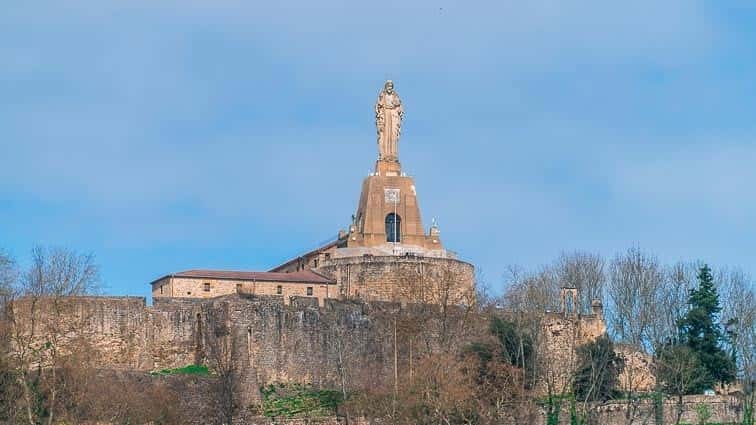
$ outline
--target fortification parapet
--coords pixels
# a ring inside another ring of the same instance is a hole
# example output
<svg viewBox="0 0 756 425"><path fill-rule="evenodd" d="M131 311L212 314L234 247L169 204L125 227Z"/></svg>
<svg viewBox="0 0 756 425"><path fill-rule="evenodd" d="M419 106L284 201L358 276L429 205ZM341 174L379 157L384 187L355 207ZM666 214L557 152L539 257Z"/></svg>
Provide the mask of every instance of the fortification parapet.
<svg viewBox="0 0 756 425"><path fill-rule="evenodd" d="M326 261L316 270L320 273L330 276L337 281L341 297L353 297L369 300L395 301L406 300L415 302L438 303L439 295L451 295L452 304L471 304L474 300L474 268L472 264L457 259L419 256L415 255L389 256L364 255L356 257L345 257L333 258Z"/></svg>

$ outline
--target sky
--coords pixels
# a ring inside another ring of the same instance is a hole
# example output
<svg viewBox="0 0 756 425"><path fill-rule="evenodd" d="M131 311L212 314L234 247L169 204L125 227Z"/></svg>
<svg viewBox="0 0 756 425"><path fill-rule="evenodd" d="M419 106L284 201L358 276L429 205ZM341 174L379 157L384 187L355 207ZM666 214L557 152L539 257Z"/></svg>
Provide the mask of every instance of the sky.
<svg viewBox="0 0 756 425"><path fill-rule="evenodd" d="M632 2L580 1L292 1L71 1L63 2L2 2L0 17L0 246L24 262L35 245L60 246L96 255L108 294L148 296L150 280L184 269L266 270L333 237L348 225L357 205L361 181L373 168L377 155L373 106L385 79L393 79L406 111L399 148L403 171L414 176L425 225L436 217L445 246L475 265L483 282L498 292L510 264L533 269L566 252L581 250L609 256L637 246L668 262L700 259L716 266L738 267L756 277L756 8L751 1L637 0Z"/></svg>

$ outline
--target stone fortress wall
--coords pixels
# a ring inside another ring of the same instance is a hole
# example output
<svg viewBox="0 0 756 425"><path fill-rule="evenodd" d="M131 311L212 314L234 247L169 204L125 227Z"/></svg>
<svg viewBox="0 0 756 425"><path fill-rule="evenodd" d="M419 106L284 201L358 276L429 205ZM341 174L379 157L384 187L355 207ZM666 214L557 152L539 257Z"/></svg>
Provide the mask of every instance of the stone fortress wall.
<svg viewBox="0 0 756 425"><path fill-rule="evenodd" d="M170 298L156 299L150 308L142 297L68 297L56 299L18 300L14 303L14 311L25 332L41 336L55 332L58 345L64 353L82 342L95 353L95 367L149 372L165 368L176 368L198 363L207 364L213 355L214 335L229 336L225 340L233 350L233 360L245 370L254 371L249 378L255 382L254 391L261 385L278 382L313 383L335 386L336 369L332 351L335 328L348 327L351 347L362 361L381 360L380 332L372 332L376 322L370 313L374 307L370 304L345 301L327 300L322 308L314 298L292 298L290 304L285 304L282 297L248 295L241 293L209 299L182 299Z"/></svg>
<svg viewBox="0 0 756 425"><path fill-rule="evenodd" d="M551 385L553 391L557 393L565 392L571 384L572 371L577 367L577 358L576 351L578 346L595 341L599 337L606 335L606 324L603 314L603 308L599 300L594 300L591 307L591 312L583 314L576 311L569 311L564 301L561 312L548 312L544 314L542 320L544 356L546 365L547 382L542 382L541 393L546 394L547 390L546 386ZM618 378L619 390L627 392L650 392L654 390L656 382L651 369L652 360L649 355L627 345L615 344L615 351L625 360L625 366ZM565 291L574 291L571 287Z"/></svg>
<svg viewBox="0 0 756 425"><path fill-rule="evenodd" d="M349 257L338 257L323 261L322 266L317 269L320 273L333 277L338 283L340 296L347 298L359 298L371 301L379 300L390 301L424 302L434 304L440 304L440 296L449 296L450 304L471 304L474 300L474 267L469 263L451 258L438 258L412 255L394 256L384 256L364 255Z"/></svg>
<svg viewBox="0 0 756 425"><path fill-rule="evenodd" d="M657 410L653 400L641 400L636 402L635 406L629 406L627 402L619 401L605 403L597 408L595 423L602 425L627 425L628 423L646 425L676 424L677 415L677 400L669 397L661 401L659 414L661 422L656 421ZM707 424L740 424L744 415L741 401L735 396L710 396L694 395L683 397L682 413L680 419L681 424L698 424L700 419L698 410L701 405L706 405L710 414ZM562 410L559 419L559 425L571 425L571 420L569 411ZM545 414L540 416L534 425L547 425ZM627 411L632 411L632 421L628 418Z"/></svg>
<svg viewBox="0 0 756 425"><path fill-rule="evenodd" d="M443 303L471 305L474 301L475 274L473 264L449 257L432 257L410 253L402 255L381 255L376 249L362 255L337 256L343 250L353 250L351 247L334 251L332 256L326 257L326 253L319 253L318 267L304 270L264 272L187 271L166 276L152 282L153 299L177 298L188 299L209 299L238 292L253 295L281 296L286 304L294 297L313 297L322 307L327 299L357 299L391 302L400 301L412 303L422 302L434 304L443 302L438 296L447 296ZM303 275L307 280L292 281L293 275ZM215 275L242 276L232 278ZM258 276L268 277L261 280Z"/></svg>
<svg viewBox="0 0 756 425"><path fill-rule="evenodd" d="M313 298L292 298L288 305L279 296L261 296L240 293L209 299L155 298L153 306L147 306L144 297L78 297L54 299L18 300L13 304L16 315L29 331L33 322L38 335L54 330L62 353L82 342L94 352L95 368L141 372L211 363L219 348L226 349L239 375L238 397L243 406L259 401L259 386L275 383L309 383L334 388L338 387L339 347L348 349L350 360L360 368L386 377L392 374L391 328L381 313L399 306L391 303L325 300L323 307ZM552 313L544 315L543 330L556 379L567 379L573 366L574 347L603 333L601 318L590 314L582 317ZM727 397L686 397L684 418L694 418L696 407L701 403L707 404L713 414L711 421L732 422L743 416L737 400ZM609 403L601 408L602 424L622 424L627 407L621 403ZM674 401L664 402L664 416L674 414ZM647 403L641 413L650 417L653 406Z"/></svg>

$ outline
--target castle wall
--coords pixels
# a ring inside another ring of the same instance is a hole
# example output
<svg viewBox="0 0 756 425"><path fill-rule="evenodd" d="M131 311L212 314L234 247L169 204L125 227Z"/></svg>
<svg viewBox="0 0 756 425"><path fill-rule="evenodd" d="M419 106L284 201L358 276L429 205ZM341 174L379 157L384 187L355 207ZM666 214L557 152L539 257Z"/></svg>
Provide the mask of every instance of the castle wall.
<svg viewBox="0 0 756 425"><path fill-rule="evenodd" d="M145 372L165 368L175 368L197 363L213 365L219 352L228 354L239 374L239 405L250 405L259 400L258 386L281 382L307 383L332 388L339 388L341 364L349 370L389 377L393 372L391 328L384 311L398 307L392 304L326 300L322 307L314 298L293 298L288 306L281 298L241 294L209 299L156 298L152 307L146 306L144 297L80 297L24 299L13 302L13 310L22 330L46 337L36 342L40 347L50 339L48 334L55 333L53 340L63 354L82 344L95 351L95 367ZM594 338L601 327L597 317L582 317L547 314L543 322L547 347L545 354L557 385L566 385L574 358L574 345ZM740 404L732 397L685 397L683 421L695 423L697 406L702 403L708 405L714 422L730 422L742 415ZM602 424L612 425L624 423L627 405L617 402L606 404L598 409ZM653 414L653 403L647 400L642 402L636 413L637 418ZM664 414L669 424L675 412L675 399L664 402ZM563 419L570 415L563 410Z"/></svg>
<svg viewBox="0 0 756 425"><path fill-rule="evenodd" d="M318 272L331 276L337 281L341 296L373 300L394 301L405 300L438 304L468 304L474 301L474 268L471 264L454 259L413 256L362 256L358 257L332 258L319 268Z"/></svg>
<svg viewBox="0 0 756 425"><path fill-rule="evenodd" d="M653 360L651 356L632 347L621 344L615 344L615 351L623 357L625 365L618 378L618 385L620 390L626 392L647 392L654 391L656 387L656 379L652 371L653 365Z"/></svg>
<svg viewBox="0 0 756 425"><path fill-rule="evenodd" d="M16 322L24 335L55 335L53 339L63 352L79 343L84 344L100 353L97 357L99 363L118 368L132 368L139 369L149 367L149 361L146 355L148 342L154 338L154 327L146 325L152 322L151 314L145 307L145 299L140 297L79 297L75 298L60 298L24 299L14 302L13 309ZM42 340L31 338L29 343L32 348L41 348L49 339Z"/></svg>
<svg viewBox="0 0 756 425"><path fill-rule="evenodd" d="M606 334L606 325L602 316L595 314L588 314L584 315L557 313L545 313L542 323L543 331L543 367L546 374L545 380L541 382L540 393L547 394L550 385L552 393L559 394L569 391L571 384L572 374L577 366L576 348L580 345L592 342L597 338Z"/></svg>
<svg viewBox="0 0 756 425"><path fill-rule="evenodd" d="M321 309L316 298L292 298L291 305L285 305L281 298L240 294L206 300L169 298L155 299L153 307L146 307L144 298L128 297L75 297L32 299L14 301L13 308L23 333L32 337L35 345L42 346L51 334L61 352L70 352L85 345L94 352L95 367L147 371L213 362L214 350L220 337L233 347L234 359L255 372L254 379L263 384L275 382L334 383L334 347L349 345L350 350L363 360L379 349L374 341L375 333L368 331L373 324L362 304L347 302L328 302Z"/></svg>
<svg viewBox="0 0 756 425"><path fill-rule="evenodd" d="M711 415L706 423L727 424L741 423L743 415L742 403L737 398L728 396L712 396L692 395L683 397L680 423L694 424L699 423L699 406L705 405ZM655 417L655 408L653 400L639 400L632 406L625 401L616 401L603 403L593 409L594 423L605 425L624 425L630 423L629 417L633 419L632 423L638 424L657 425ZM678 401L672 398L667 398L661 402L663 424L675 424L677 419ZM563 406L560 416L559 425L570 425L570 418L569 411ZM545 414L540 418L539 425L545 425L546 421Z"/></svg>

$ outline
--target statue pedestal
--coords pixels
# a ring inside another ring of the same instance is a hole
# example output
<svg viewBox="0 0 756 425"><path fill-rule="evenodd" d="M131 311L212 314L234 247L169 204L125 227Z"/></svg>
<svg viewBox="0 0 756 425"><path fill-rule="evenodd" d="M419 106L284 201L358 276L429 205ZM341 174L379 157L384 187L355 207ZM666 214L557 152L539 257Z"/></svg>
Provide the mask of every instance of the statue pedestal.
<svg viewBox="0 0 756 425"><path fill-rule="evenodd" d="M378 159L376 163L375 171L377 175L382 176L400 176L401 172L401 168L400 164L398 160L394 160Z"/></svg>

